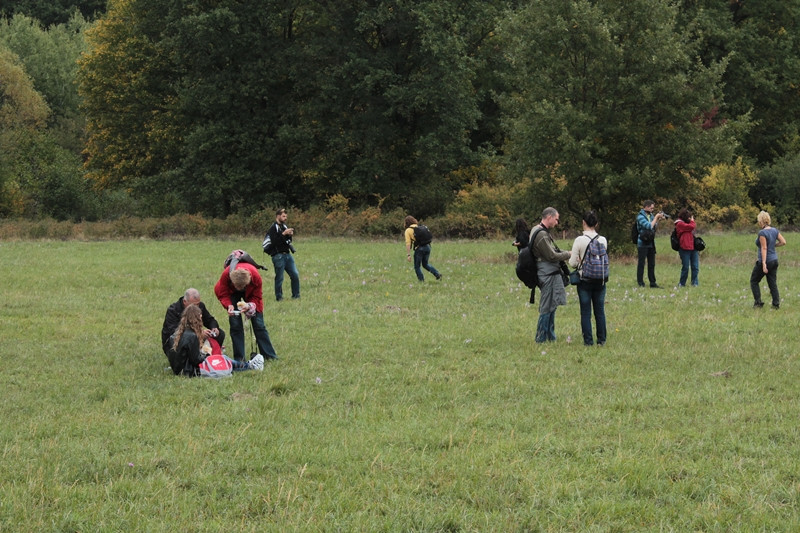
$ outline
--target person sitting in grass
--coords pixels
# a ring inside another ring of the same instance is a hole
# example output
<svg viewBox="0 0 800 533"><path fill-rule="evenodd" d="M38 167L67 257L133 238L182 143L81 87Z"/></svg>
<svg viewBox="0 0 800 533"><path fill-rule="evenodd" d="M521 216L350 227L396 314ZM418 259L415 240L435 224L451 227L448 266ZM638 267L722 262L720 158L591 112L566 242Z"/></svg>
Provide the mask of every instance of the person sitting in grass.
<svg viewBox="0 0 800 533"><path fill-rule="evenodd" d="M162 350L167 356L171 345L169 341L179 323L184 310L189 305L195 304L200 308L202 315L202 321L206 336L215 338L220 345L224 345L225 333L219 326L218 322L208 310L202 301L199 291L194 288L190 288L185 291L183 296L169 306L166 312L162 327Z"/></svg>
<svg viewBox="0 0 800 533"><path fill-rule="evenodd" d="M178 327L170 338L170 348L167 355L172 369L175 375L181 375L192 377L200 375L200 365L213 350L212 345L220 346L213 338L209 338L202 322L202 311L198 305L190 304L183 311ZM230 361L234 371L249 370L263 370L264 364L263 356L258 355L248 362L238 361L225 357Z"/></svg>

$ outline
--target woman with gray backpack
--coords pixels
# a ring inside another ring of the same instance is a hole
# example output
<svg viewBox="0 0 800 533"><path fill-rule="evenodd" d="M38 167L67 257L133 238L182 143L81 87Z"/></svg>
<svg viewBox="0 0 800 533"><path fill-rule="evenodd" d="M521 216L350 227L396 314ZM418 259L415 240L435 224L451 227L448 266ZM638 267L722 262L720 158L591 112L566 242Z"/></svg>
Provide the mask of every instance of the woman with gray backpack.
<svg viewBox="0 0 800 533"><path fill-rule="evenodd" d="M591 319L593 309L595 319L597 339L597 345L605 345L607 333L604 306L609 265L607 250L607 241L605 237L599 235L596 230L598 218L594 211L589 211L582 217L583 233L575 239L569 263L572 268L577 268L580 275L580 280L577 285L581 317L581 327L584 345L589 346L594 344Z"/></svg>

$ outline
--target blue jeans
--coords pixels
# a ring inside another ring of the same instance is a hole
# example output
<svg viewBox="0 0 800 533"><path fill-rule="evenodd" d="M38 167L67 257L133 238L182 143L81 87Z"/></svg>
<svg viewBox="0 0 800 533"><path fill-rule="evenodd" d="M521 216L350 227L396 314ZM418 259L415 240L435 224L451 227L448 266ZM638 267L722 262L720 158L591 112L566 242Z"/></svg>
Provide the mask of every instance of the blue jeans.
<svg viewBox="0 0 800 533"><path fill-rule="evenodd" d="M441 275L433 266L428 263L431 251L431 246L428 244L417 247L414 253L414 268L419 281L424 281L424 278L421 267L428 271L438 279Z"/></svg>
<svg viewBox="0 0 800 533"><path fill-rule="evenodd" d="M292 298L300 298L300 290L299 273L296 267L292 254L288 253L278 253L272 256L272 261L275 271L274 289L276 300L280 302L283 298L282 284L284 277L284 271L289 275L291 282Z"/></svg>
<svg viewBox="0 0 800 533"><path fill-rule="evenodd" d="M692 286L696 286L700 283L698 282L699 264L699 252L695 250L686 250L680 249L679 254L682 265L679 283L680 286L685 286L690 268L691 265L691 282Z"/></svg>
<svg viewBox="0 0 800 533"><path fill-rule="evenodd" d="M580 305L581 323L582 334L585 345L593 345L592 324L591 319L593 308L595 318L597 337L597 344L601 345L605 344L607 332L604 305L606 290L606 284L599 280L581 280L577 286L577 291Z"/></svg>
<svg viewBox="0 0 800 533"><path fill-rule="evenodd" d="M250 319L254 331L259 353L263 355L265 359L276 359L277 356L270 340L269 335L265 326L262 313L258 312ZM244 323L242 315L229 316L230 332L230 337L232 341L234 353L234 359L241 361L245 361L245 340Z"/></svg>
<svg viewBox="0 0 800 533"><path fill-rule="evenodd" d="M535 342L540 343L548 341L556 341L555 328L555 310L551 311L553 312L540 314L537 326L536 336L535 337Z"/></svg>
<svg viewBox="0 0 800 533"><path fill-rule="evenodd" d="M225 356L227 360L231 363L232 367L232 371L236 372L237 371L242 371L250 369L249 363L244 361L239 361L235 359L232 359L226 356Z"/></svg>

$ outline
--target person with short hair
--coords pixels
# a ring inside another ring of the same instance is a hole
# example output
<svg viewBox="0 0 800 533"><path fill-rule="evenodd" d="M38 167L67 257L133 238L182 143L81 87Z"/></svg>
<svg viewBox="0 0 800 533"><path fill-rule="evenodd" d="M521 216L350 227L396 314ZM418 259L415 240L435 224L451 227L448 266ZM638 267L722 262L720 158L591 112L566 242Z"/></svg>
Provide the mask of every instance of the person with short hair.
<svg viewBox="0 0 800 533"><path fill-rule="evenodd" d="M292 243L294 228L289 228L286 224L288 216L285 208L277 209L275 222L268 230L262 245L264 252L271 256L272 261L275 272L274 283L274 290L276 301L281 301L283 297L282 285L285 272L289 275L291 282L292 299L300 299L300 284L299 273L292 254L296 251Z"/></svg>
<svg viewBox="0 0 800 533"><path fill-rule="evenodd" d="M660 288L656 281L655 270L655 264L656 248L654 239L642 239L642 232L650 232L654 235L658 222L666 216L662 213L652 214L655 207L655 201L647 199L643 202L643 206L637 216L637 224L639 235L637 243L638 258L637 271L637 282L639 287L644 287L644 267L646 262L650 288Z"/></svg>
<svg viewBox="0 0 800 533"><path fill-rule="evenodd" d="M699 286L699 253L694 246L694 232L696 228L696 224L693 213L688 208L683 208L678 213L675 220L675 228L679 241L679 255L682 266L679 279L679 287L685 287L690 268L691 268L691 286Z"/></svg>
<svg viewBox="0 0 800 533"><path fill-rule="evenodd" d="M558 306L566 304L566 293L562 276L561 262L569 260L571 256L571 251L561 251L556 245L550 232L559 222L560 215L554 207L548 207L543 210L541 221L539 225L544 231L535 232L536 226L531 232L530 238L533 238L533 253L537 260L537 270L540 292L539 318L535 338L536 343L551 342L556 341L555 328L555 313Z"/></svg>
<svg viewBox="0 0 800 533"><path fill-rule="evenodd" d="M267 359L278 359L264 323L263 314L262 279L257 268L248 263L239 262L232 272L229 266L225 268L214 288L215 294L223 307L227 310L229 316L230 332L234 353L234 359L241 361L245 360L245 340L243 315L250 319L258 347L259 353Z"/></svg>
<svg viewBox="0 0 800 533"><path fill-rule="evenodd" d="M761 299L760 282L766 276L772 300L772 308L776 310L780 308L780 298L777 284L778 256L775 248L786 245L786 241L778 229L771 226L771 218L768 212L762 210L757 217L758 224L760 228L756 241L757 253L757 259L750 278L751 289L754 299L754 308L760 308L765 305Z"/></svg>
<svg viewBox="0 0 800 533"><path fill-rule="evenodd" d="M405 245L407 253L407 261L412 262L411 250L414 250L413 260L415 273L419 281L424 281L423 268L433 274L437 280L441 280L443 275L432 265L429 262L431 251L431 243L417 243L414 228L418 227L419 223L415 217L409 215L404 218L404 233Z"/></svg>
<svg viewBox="0 0 800 533"><path fill-rule="evenodd" d="M219 324L207 309L201 298L199 291L194 288L188 288L182 297L172 304L167 309L162 327L162 349L166 355L170 349L168 341L178 325L184 310L189 305L197 305L201 311L202 317L202 324L206 328L207 336L215 338L220 345L224 345L225 336L225 332L219 328Z"/></svg>
<svg viewBox="0 0 800 533"><path fill-rule="evenodd" d="M582 265L588 251L590 242L595 239L607 249L608 244L606 238L597 233L598 217L594 211L588 211L583 216L582 221L583 231L581 235L576 238L573 244L569 265L573 268L581 268L581 278L577 286L580 308L582 337L586 346L592 346L594 342L592 330L592 308L594 313L596 327L597 345L601 346L605 344L607 333L604 306L606 291L606 280L588 279L583 279Z"/></svg>

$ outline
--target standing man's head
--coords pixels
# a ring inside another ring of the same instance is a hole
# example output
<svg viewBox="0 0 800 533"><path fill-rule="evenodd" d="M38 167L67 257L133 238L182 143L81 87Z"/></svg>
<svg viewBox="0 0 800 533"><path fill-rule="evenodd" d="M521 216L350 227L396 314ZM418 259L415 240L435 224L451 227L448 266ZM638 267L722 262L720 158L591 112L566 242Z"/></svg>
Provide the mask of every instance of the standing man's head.
<svg viewBox="0 0 800 533"><path fill-rule="evenodd" d="M241 291L245 289L249 284L251 280L251 275L249 271L244 269L236 269L231 271L229 275L232 283L237 291Z"/></svg>
<svg viewBox="0 0 800 533"><path fill-rule="evenodd" d="M404 222L404 227L408 229L411 225L418 224L418 221L414 217L409 215L410 216L406 216Z"/></svg>
<svg viewBox="0 0 800 533"><path fill-rule="evenodd" d="M541 223L545 228L550 229L554 228L559 222L559 213L554 207L548 207L543 210L542 215Z"/></svg>
<svg viewBox="0 0 800 533"><path fill-rule="evenodd" d="M183 299L183 303L184 307L191 305L196 305L201 302L201 298L200 294L198 290L193 288L188 288L185 292Z"/></svg>
<svg viewBox="0 0 800 533"><path fill-rule="evenodd" d="M281 224L285 223L288 217L287 213L285 208L281 208L276 211L276 222L281 223Z"/></svg>
<svg viewBox="0 0 800 533"><path fill-rule="evenodd" d="M653 211L655 206L655 202L652 200L648 199L643 202L643 210L649 213L653 213L651 212Z"/></svg>

